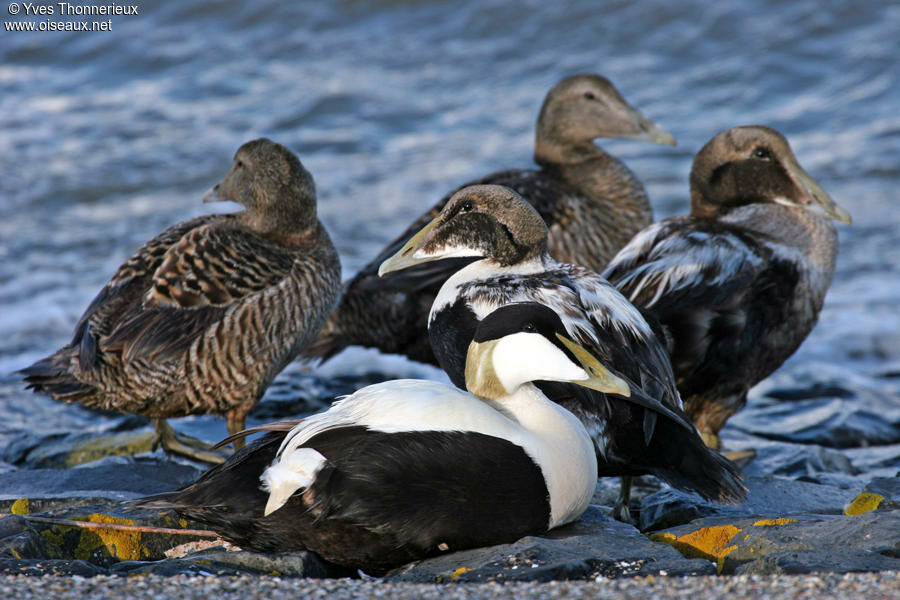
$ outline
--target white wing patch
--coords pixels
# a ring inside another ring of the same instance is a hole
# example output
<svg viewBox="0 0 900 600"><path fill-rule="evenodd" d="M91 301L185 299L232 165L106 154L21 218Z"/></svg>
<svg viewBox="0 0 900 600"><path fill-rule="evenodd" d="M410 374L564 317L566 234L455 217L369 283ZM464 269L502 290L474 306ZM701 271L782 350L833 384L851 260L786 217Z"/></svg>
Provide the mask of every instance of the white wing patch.
<svg viewBox="0 0 900 600"><path fill-rule="evenodd" d="M461 286L473 281L485 280L504 275L525 275L542 272L546 267L545 263L546 259L553 260L547 257L543 260L537 259L509 267L505 267L491 259L476 261L459 270L446 281L439 291L433 303L429 316L429 325L436 314L446 307L454 303L459 296ZM484 315L479 314L479 319L488 314L499 306L495 306Z"/></svg>
<svg viewBox="0 0 900 600"><path fill-rule="evenodd" d="M297 490L307 488L313 484L316 475L327 462L327 459L317 451L311 448L300 448L273 462L263 473L261 477L262 484L261 489L270 494L264 512L265 517L282 507Z"/></svg>
<svg viewBox="0 0 900 600"><path fill-rule="evenodd" d="M540 259L506 268L493 261L485 260L473 263L454 274L442 287L433 305L429 321L444 308L456 302L463 295L477 319L481 320L501 306L522 302L536 302L551 308L560 316L569 334L581 342L588 340L598 344L596 328L610 328L621 334L646 339L653 336L652 330L638 310L614 287L598 274L583 267L557 262L547 254Z"/></svg>
<svg viewBox="0 0 900 600"><path fill-rule="evenodd" d="M603 273L611 278L615 272L625 273L615 280L616 287L627 291L629 300L636 301L644 291L653 292L649 299L641 304L645 307L651 307L667 294L690 287L714 287L723 285L739 273L749 268L755 269L764 267L764 260L756 254L738 237L724 233L715 235L696 230L671 229L667 234L664 230L671 223L661 222L642 231L616 256Z"/></svg>

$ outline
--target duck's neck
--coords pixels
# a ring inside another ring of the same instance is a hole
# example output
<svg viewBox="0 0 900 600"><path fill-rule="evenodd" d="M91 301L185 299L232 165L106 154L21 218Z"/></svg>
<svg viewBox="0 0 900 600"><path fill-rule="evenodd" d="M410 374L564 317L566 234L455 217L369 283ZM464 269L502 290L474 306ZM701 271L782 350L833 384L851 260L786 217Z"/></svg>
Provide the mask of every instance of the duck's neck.
<svg viewBox="0 0 900 600"><path fill-rule="evenodd" d="M589 140L576 143L561 143L548 136L542 136L539 131L535 143L534 162L543 167L575 164L593 159L604 158L613 158Z"/></svg>
<svg viewBox="0 0 900 600"><path fill-rule="evenodd" d="M574 209L579 213L573 216L574 224L568 226L573 232L573 239L568 241L568 249L557 236L550 236L551 253L563 262L581 264L595 270L602 269L608 260L639 231L653 221L652 207L644 187L631 170L622 162L591 143L584 147L550 148L536 148L535 160L545 172L573 186L587 201L579 203ZM605 226L596 227L599 222Z"/></svg>
<svg viewBox="0 0 900 600"><path fill-rule="evenodd" d="M549 527L554 527L574 520L585 510L591 499L597 478L597 464L593 443L583 425L573 414L550 400L530 382L519 386L512 394L487 402L518 423L531 438L525 447L542 470L550 494L551 512Z"/></svg>
<svg viewBox="0 0 900 600"><path fill-rule="evenodd" d="M838 247L836 228L831 221L808 210L798 207L791 207L768 203L764 204L759 203L746 206L732 211L723 217L723 221L738 224L781 246L795 249L804 257L811 267L830 274L834 271Z"/></svg>
<svg viewBox="0 0 900 600"><path fill-rule="evenodd" d="M471 263L458 271L445 281L434 300L430 313L429 324L433 319L435 314L456 301L460 294L460 288L470 282L480 281L503 275L526 275L541 272L547 269L548 265L555 264L554 259L546 252L545 252L537 256L525 260L514 265L506 266L490 258L481 259Z"/></svg>

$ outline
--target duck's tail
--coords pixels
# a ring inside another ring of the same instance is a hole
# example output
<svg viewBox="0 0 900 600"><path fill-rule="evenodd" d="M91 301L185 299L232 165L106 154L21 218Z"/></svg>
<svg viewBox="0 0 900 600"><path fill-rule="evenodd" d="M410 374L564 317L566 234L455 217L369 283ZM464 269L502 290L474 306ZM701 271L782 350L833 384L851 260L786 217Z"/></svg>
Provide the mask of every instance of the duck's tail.
<svg viewBox="0 0 900 600"><path fill-rule="evenodd" d="M27 385L25 389L32 389L36 392L44 393L57 400L69 402L82 402L96 393L97 389L94 385L81 381L72 373L73 351L67 347L26 367L13 373L21 376Z"/></svg>

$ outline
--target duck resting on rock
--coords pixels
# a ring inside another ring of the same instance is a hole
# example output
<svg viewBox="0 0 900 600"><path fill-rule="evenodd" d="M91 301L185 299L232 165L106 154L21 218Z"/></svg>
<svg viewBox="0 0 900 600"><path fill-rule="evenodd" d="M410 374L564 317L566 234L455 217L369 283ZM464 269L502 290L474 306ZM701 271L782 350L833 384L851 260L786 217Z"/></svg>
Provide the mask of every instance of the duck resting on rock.
<svg viewBox="0 0 900 600"><path fill-rule="evenodd" d="M834 202L823 189L801 168L786 139L775 130L758 125L731 128L715 136L696 154L690 176L691 214L665 219L642 230L611 262L602 274L641 310L661 322L679 390L688 413L709 445L720 449L719 432L729 417L745 405L748 389L775 371L800 345L816 323L835 269L838 241L833 219L849 225L851 216Z"/></svg>
<svg viewBox="0 0 900 600"><path fill-rule="evenodd" d="M560 262L575 264L599 271L634 234L652 222L652 211L646 192L638 179L624 164L594 144L595 138L624 138L674 146L674 138L631 107L607 78L591 74L580 74L563 79L548 92L537 119L534 154L538 169L514 169L494 173L455 189L414 222L343 286L340 302L313 345L304 350L304 357L326 360L351 345L373 347L387 353L400 353L416 361L437 364L425 334L430 307L442 284L467 260L449 260L418 266L378 278L378 265L398 251L414 234L436 217L456 191L473 184L501 184L514 190L533 205L549 227L548 250Z"/></svg>
<svg viewBox="0 0 900 600"><path fill-rule="evenodd" d="M138 506L171 509L203 523L242 548L265 552L310 550L335 563L377 575L408 562L439 553L513 541L576 520L588 506L596 485L597 467L592 442L580 421L530 383L536 379L569 383L606 392L629 395L629 387L569 337L558 315L537 303L505 306L482 319L468 346L464 377L469 393L443 383L419 380L396 380L368 386L335 403L328 411L300 420L252 429L273 431L256 440L182 490L141 499Z"/></svg>
<svg viewBox="0 0 900 600"><path fill-rule="evenodd" d="M538 213L512 189L494 185L471 186L455 193L440 214L379 267L382 274L449 257L477 258L445 281L432 306L428 328L431 345L441 366L457 386L464 384L464 354L480 322L500 307L521 302L536 302L547 306L560 315L568 336L601 361L610 371L630 384L630 398L553 382L537 382L546 395L575 414L584 424L594 442L601 476L623 476L623 483L614 516L627 521L631 476L650 473L678 488L697 492L707 499L732 502L744 498L745 489L734 465L704 445L697 431L684 414L666 351L646 320L614 287L588 268L557 262L547 251L548 229Z"/></svg>
<svg viewBox="0 0 900 600"><path fill-rule="evenodd" d="M242 204L245 210L231 214L203 216L179 223L156 236L125 261L84 312L69 343L51 355L20 371L29 387L65 402L78 402L90 408L143 415L153 418L161 445L167 451L206 461L221 462L221 456L183 442L166 422L165 418L209 413L226 416L228 431L234 433L243 429L247 415L274 378L318 332L335 303L340 285L340 266L337 253L317 216L314 180L290 150L265 138L243 144L235 154L231 172L203 198L204 202L226 200Z"/></svg>

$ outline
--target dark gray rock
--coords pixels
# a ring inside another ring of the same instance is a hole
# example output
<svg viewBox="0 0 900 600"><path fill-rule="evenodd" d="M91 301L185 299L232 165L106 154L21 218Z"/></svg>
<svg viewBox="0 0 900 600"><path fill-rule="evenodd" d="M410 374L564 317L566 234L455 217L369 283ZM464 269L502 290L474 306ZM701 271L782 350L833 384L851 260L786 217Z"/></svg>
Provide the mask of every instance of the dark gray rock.
<svg viewBox="0 0 900 600"><path fill-rule="evenodd" d="M823 474L837 474L855 476L860 473L847 455L838 450L817 445L809 445L780 442L764 442L752 445L757 455L741 470L744 477L757 476L779 476L792 478L805 477L813 477Z"/></svg>
<svg viewBox="0 0 900 600"><path fill-rule="evenodd" d="M0 474L0 509L8 509L13 502L21 498L28 498L31 512L38 512L67 503L73 504L91 502L101 499L124 500L175 489L194 481L201 472L198 468L162 459L137 460L130 458L102 461L91 466L63 470L51 469L21 469Z"/></svg>
<svg viewBox="0 0 900 600"><path fill-rule="evenodd" d="M86 521L99 524L134 525L172 529L186 529L193 528L191 523L181 519L173 512L132 508L129 503L106 501L99 504L87 506L69 506L44 513L25 517L25 528L22 532L0 540L0 557L22 559L53 559L84 560L105 567L124 560L163 559L168 550L183 543L207 538L165 531L124 531L111 528L88 528L78 527L75 521ZM49 518L53 521L34 520Z"/></svg>
<svg viewBox="0 0 900 600"><path fill-rule="evenodd" d="M807 482L769 477L748 477L744 479L749 491L746 502L735 505L722 505L706 501L695 494L690 494L673 489L666 489L646 497L641 502L639 524L642 531L652 531L687 523L699 518L717 516L776 515L781 516L807 513L822 514L841 514L847 504L858 494L860 490L847 489Z"/></svg>
<svg viewBox="0 0 900 600"><path fill-rule="evenodd" d="M884 498L878 505L878 510L887 510L900 509L900 478L895 477L889 478L877 478L868 483L863 490L863 493L876 494Z"/></svg>
<svg viewBox="0 0 900 600"><path fill-rule="evenodd" d="M717 517L701 519L688 524L654 533L652 539L671 544L687 557L715 559L722 573L732 574L743 565L778 554L783 556L747 569L765 569L788 565L793 569L828 570L831 563L822 558L828 553L847 552L854 557L851 570L880 570L882 566L894 564L881 559L885 558L896 559L900 553L900 511L874 511L855 516L799 515L792 517ZM793 558L805 557L809 559L802 568L800 562L791 563L789 552L812 552L812 554L798 554ZM873 560L867 569L865 561L867 557Z"/></svg>
<svg viewBox="0 0 900 600"><path fill-rule="evenodd" d="M744 574L767 575L820 573L822 572L839 573L886 571L900 571L900 561L868 550L832 549L826 550L800 550L776 552L740 566L735 570L735 574Z"/></svg>
<svg viewBox="0 0 900 600"><path fill-rule="evenodd" d="M427 559L398 569L389 575L390 580L417 582L546 581L672 573L708 574L715 571L708 561L686 560L667 545L651 542L632 526L612 520L596 507L592 507L579 522L552 531L543 536L530 536L513 543L457 552Z"/></svg>
<svg viewBox="0 0 900 600"><path fill-rule="evenodd" d="M58 546L49 541L38 529L26 522L21 531L0 539L0 560L12 559L16 560L29 559L41 560L46 559L70 559L74 557L64 555Z"/></svg>
<svg viewBox="0 0 900 600"><path fill-rule="evenodd" d="M307 552L274 553L270 554L242 551L209 550L189 555L183 558L154 561L124 561L112 566L108 572L115 574L152 574L168 576L179 574L214 574L219 575L236 574L275 575L285 577L335 578L357 576L357 572L328 563L314 553Z"/></svg>
<svg viewBox="0 0 900 600"><path fill-rule="evenodd" d="M229 566L204 563L183 559L176 559L172 558L154 561L123 561L111 566L107 571L110 574L130 576L143 575L154 575L162 577L171 577L180 575L197 576L213 575L226 576L234 576L244 574L241 570Z"/></svg>
<svg viewBox="0 0 900 600"><path fill-rule="evenodd" d="M882 382L839 366L814 363L783 371L763 383L753 396L748 406L729 420L730 426L766 439L841 448L900 443L900 404L892 391L885 388Z"/></svg>
<svg viewBox="0 0 900 600"><path fill-rule="evenodd" d="M91 577L97 575L104 574L108 571L103 568L85 561L77 560L48 560L44 559L20 560L0 558L0 574L9 575L19 575L42 576L46 575Z"/></svg>
<svg viewBox="0 0 900 600"><path fill-rule="evenodd" d="M0 518L0 540L22 533L27 529L27 521L22 517L18 515L10 515Z"/></svg>
<svg viewBox="0 0 900 600"><path fill-rule="evenodd" d="M15 460L6 459L18 466L30 469L66 469L101 459L110 456L131 456L151 451L156 434L149 426L142 430L116 431L101 434L91 433L71 433L63 435L54 434L45 438L34 440L31 435L15 441L5 455ZM16 452L19 456L13 456L11 452Z"/></svg>

